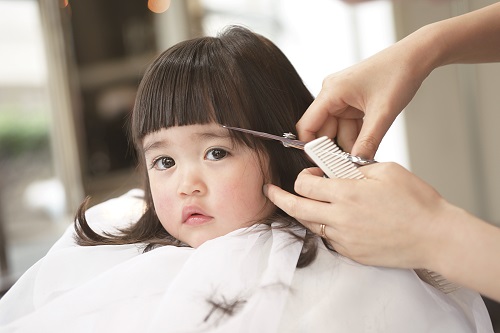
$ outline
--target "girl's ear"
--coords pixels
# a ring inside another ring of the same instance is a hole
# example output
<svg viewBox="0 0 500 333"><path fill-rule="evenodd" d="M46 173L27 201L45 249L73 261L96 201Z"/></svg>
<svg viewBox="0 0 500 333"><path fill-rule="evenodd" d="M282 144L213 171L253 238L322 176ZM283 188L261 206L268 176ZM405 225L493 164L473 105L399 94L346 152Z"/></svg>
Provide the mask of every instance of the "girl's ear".
<svg viewBox="0 0 500 333"><path fill-rule="evenodd" d="M262 171L264 176L263 178L265 183L271 183L278 186L281 186L281 176L277 170L276 171L276 166L273 162L271 157L267 154L265 153L261 153L259 158L261 161Z"/></svg>
<svg viewBox="0 0 500 333"><path fill-rule="evenodd" d="M269 179L272 184L276 185L281 187L281 175L276 171L272 172L274 171L272 170L276 168L272 166L270 162L268 167L269 171L268 170L268 175L270 175Z"/></svg>

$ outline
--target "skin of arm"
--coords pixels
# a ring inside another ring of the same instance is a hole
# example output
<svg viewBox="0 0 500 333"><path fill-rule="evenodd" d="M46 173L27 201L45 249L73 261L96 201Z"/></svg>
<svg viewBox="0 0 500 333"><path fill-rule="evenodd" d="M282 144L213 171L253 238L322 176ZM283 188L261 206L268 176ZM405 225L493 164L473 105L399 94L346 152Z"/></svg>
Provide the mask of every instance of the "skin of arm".
<svg viewBox="0 0 500 333"><path fill-rule="evenodd" d="M500 252L500 229L477 218L462 209L452 205L444 199L429 185L396 163L379 163L361 168L367 178L360 180L322 178L321 170L314 168L305 170L299 175L295 184L295 191L304 197L295 196L274 185L266 185L264 193L278 206L314 232L320 234L320 224L327 224L325 231L327 238L337 252L363 264L404 268L426 268L440 273L451 281L475 290L500 302L500 262L497 257Z"/></svg>
<svg viewBox="0 0 500 333"><path fill-rule="evenodd" d="M479 63L500 61L500 2L460 16L426 25L400 41L359 63L340 72L329 75L324 80L322 89L297 125L297 130L301 140L308 141L323 135L336 138L339 145L353 154L369 158L373 158L381 140L397 116L411 100L424 80L435 68L454 63Z"/></svg>

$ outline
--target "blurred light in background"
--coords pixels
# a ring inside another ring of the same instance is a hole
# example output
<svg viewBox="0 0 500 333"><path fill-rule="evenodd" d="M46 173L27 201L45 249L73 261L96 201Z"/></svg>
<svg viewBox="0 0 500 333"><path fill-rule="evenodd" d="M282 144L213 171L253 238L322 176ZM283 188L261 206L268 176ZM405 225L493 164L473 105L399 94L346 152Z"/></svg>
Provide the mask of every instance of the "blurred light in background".
<svg viewBox="0 0 500 333"><path fill-rule="evenodd" d="M148 0L148 7L152 12L157 13L163 13L163 12L167 11L170 6L171 2L171 0Z"/></svg>
<svg viewBox="0 0 500 333"><path fill-rule="evenodd" d="M63 8L67 7L69 4L69 0L60 0L60 7Z"/></svg>

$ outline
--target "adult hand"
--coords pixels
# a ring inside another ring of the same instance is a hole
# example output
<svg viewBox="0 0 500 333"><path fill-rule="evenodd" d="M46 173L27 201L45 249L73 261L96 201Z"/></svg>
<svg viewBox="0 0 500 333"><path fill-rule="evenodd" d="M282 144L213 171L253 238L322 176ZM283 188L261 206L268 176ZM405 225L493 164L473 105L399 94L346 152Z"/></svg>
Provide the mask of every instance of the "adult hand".
<svg viewBox="0 0 500 333"><path fill-rule="evenodd" d="M448 203L430 186L402 167L394 163L379 163L361 168L367 178L362 180L334 179L323 178L321 170L316 168L306 169L299 175L295 184L295 192L306 197L295 196L273 185L267 185L266 194L270 200L287 213L297 219L315 233L320 234L320 224L325 224L326 237L336 251L363 264L410 268L431 266L426 260L430 257L435 257L440 240L432 237L441 234L438 229L443 227L441 215L448 210Z"/></svg>
<svg viewBox="0 0 500 333"><path fill-rule="evenodd" d="M321 91L296 125L300 140L309 141L323 135L337 138L337 143L346 151L350 151L355 155L361 156L372 159L383 137L397 116L410 101L430 71L426 66L414 66L414 62L424 63L425 59L414 59L414 54L424 57L421 53L413 53L408 50L419 46L414 44L406 46L407 42L403 40L396 44L355 65L337 73L331 74L325 78Z"/></svg>
<svg viewBox="0 0 500 333"><path fill-rule="evenodd" d="M269 199L286 212L318 235L321 231L321 224L325 224L325 237L337 252L361 263L370 265L405 268L424 268L440 273L451 281L472 289L500 302L500 288L498 284L500 273L500 262L497 257L500 252L500 228L492 225L447 202L430 186L402 167L394 163L379 163L362 167L361 170L367 178L359 180L322 178L322 170L316 168L306 169L298 176L295 186L295 192L306 197L295 196L274 185L266 185L264 190Z"/></svg>
<svg viewBox="0 0 500 333"><path fill-rule="evenodd" d="M353 154L367 158L373 158L381 140L396 117L411 100L424 80L436 68L451 63L475 63L500 61L500 45L498 38L500 31L500 3L496 3L466 14L424 26L391 46L358 64L329 76L324 80L322 90L297 124L297 131L301 140L308 141L323 135L336 138L340 146Z"/></svg>

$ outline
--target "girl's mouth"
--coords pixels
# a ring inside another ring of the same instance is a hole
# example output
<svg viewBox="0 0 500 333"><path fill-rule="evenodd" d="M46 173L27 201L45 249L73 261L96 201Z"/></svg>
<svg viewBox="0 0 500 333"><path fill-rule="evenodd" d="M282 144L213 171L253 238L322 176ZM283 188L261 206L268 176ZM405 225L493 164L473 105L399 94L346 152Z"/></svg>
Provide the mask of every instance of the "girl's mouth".
<svg viewBox="0 0 500 333"><path fill-rule="evenodd" d="M196 226L204 224L212 220L213 218L205 213L204 211L199 208L195 206L185 206L182 211L182 222L187 225Z"/></svg>
<svg viewBox="0 0 500 333"><path fill-rule="evenodd" d="M201 214L193 214L189 216L184 220L184 223L187 225L195 226L204 224L212 220L212 217Z"/></svg>

